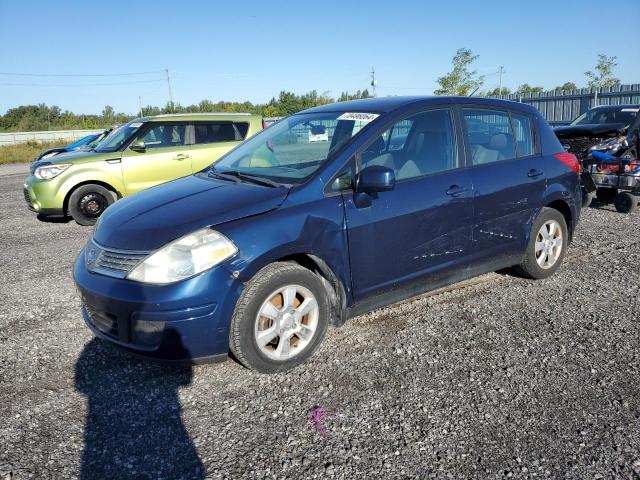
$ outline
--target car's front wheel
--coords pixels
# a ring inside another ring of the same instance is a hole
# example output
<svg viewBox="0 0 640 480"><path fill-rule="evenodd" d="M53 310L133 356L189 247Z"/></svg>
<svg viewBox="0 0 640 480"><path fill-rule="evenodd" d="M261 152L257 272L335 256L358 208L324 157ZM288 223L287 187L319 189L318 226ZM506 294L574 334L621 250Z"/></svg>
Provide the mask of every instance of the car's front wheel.
<svg viewBox="0 0 640 480"><path fill-rule="evenodd" d="M92 184L87 184L81 186L74 190L69 198L68 207L68 212L78 224L85 226L94 225L98 218L104 211L105 209L115 201L114 196L110 191L100 185Z"/></svg>
<svg viewBox="0 0 640 480"><path fill-rule="evenodd" d="M309 270L294 263L276 262L263 268L247 284L236 306L232 320L230 335L230 348L237 360L247 367L265 373L271 373L287 370L304 362L320 344L325 334L329 321L329 305L326 290L318 276Z"/></svg>
<svg viewBox="0 0 640 480"><path fill-rule="evenodd" d="M557 210L544 207L534 223L523 262L515 268L523 276L534 279L540 279L548 277L554 274L560 266L563 260L568 242L568 230L564 216Z"/></svg>

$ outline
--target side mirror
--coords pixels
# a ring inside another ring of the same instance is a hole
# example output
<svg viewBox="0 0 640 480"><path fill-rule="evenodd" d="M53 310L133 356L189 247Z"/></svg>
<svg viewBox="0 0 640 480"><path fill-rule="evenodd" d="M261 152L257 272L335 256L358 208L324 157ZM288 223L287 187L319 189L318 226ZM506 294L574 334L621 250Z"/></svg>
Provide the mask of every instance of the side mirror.
<svg viewBox="0 0 640 480"><path fill-rule="evenodd" d="M389 191L395 189L395 175L393 170L387 167L375 165L367 167L360 172L357 178L356 187L357 192L371 193L376 192Z"/></svg>
<svg viewBox="0 0 640 480"><path fill-rule="evenodd" d="M129 147L130 150L140 153L144 153L146 150L145 142L141 140L135 140Z"/></svg>

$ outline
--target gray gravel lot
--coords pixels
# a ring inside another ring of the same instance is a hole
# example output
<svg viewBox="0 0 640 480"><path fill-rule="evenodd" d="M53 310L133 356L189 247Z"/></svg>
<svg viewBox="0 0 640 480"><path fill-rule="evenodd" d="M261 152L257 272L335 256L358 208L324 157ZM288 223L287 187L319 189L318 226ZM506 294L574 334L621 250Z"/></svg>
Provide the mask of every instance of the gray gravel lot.
<svg viewBox="0 0 640 480"><path fill-rule="evenodd" d="M321 348L307 364L289 373L270 376L255 374L233 362L189 368L179 368L134 359L95 340L83 324L69 266L92 231L72 223L42 223L25 208L21 190L23 175L0 176L0 478L339 478L640 478L640 284L640 215L624 216L609 207L587 209L563 269L552 279L535 282L495 273L442 293L422 297L359 317L330 332ZM326 434L308 423L313 406L324 406Z"/></svg>

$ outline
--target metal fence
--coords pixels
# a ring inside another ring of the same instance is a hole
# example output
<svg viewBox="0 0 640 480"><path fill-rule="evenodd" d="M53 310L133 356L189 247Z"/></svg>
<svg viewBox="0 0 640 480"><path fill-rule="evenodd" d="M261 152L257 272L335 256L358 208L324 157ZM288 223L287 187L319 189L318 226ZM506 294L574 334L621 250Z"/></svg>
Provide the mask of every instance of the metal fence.
<svg viewBox="0 0 640 480"><path fill-rule="evenodd" d="M524 95L513 94L494 97L529 104L537 108L551 125L559 125L568 123L594 106L601 105L640 104L640 84L630 84L628 85L619 85L594 89L585 88L572 91L550 91L536 94Z"/></svg>
<svg viewBox="0 0 640 480"><path fill-rule="evenodd" d="M101 132L103 130L63 130L59 131L44 131L22 132L18 132L0 133L0 146L9 145L31 141L43 142L48 141L55 141L59 140L71 142L93 133Z"/></svg>

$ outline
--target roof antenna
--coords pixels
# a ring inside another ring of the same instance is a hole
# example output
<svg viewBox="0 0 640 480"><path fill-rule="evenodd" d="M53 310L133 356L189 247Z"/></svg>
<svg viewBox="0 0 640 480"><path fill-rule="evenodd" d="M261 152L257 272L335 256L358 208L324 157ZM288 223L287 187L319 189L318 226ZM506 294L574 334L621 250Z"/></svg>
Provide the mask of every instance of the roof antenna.
<svg viewBox="0 0 640 480"><path fill-rule="evenodd" d="M478 86L469 96L471 97L479 90L480 86Z"/></svg>

